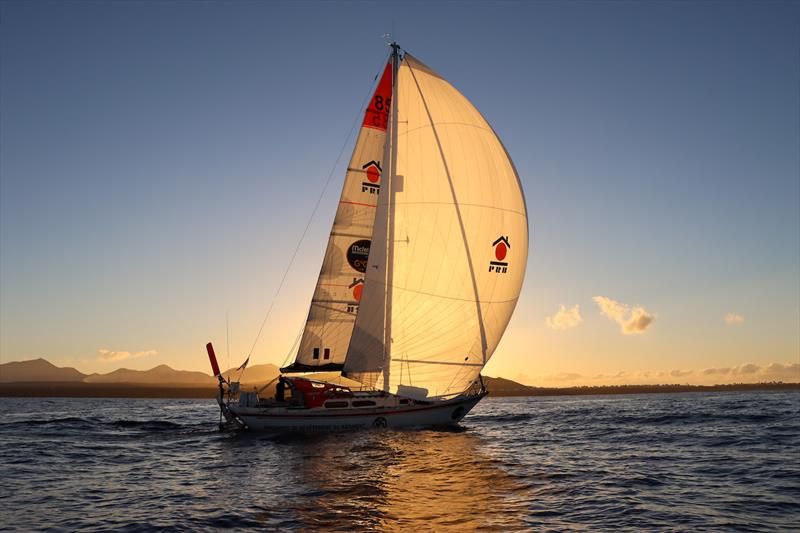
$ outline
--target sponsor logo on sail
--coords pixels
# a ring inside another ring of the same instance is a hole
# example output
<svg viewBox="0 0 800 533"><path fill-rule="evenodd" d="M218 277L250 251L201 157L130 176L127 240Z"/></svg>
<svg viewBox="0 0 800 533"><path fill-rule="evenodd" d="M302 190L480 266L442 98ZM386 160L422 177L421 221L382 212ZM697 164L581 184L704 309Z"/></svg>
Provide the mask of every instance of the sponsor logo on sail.
<svg viewBox="0 0 800 533"><path fill-rule="evenodd" d="M362 273L366 272L371 241L369 240L360 240L352 243L347 250L346 257L349 265L355 270Z"/></svg>
<svg viewBox="0 0 800 533"><path fill-rule="evenodd" d="M499 274L507 272L509 263L505 261L508 251L510 248L510 244L507 236L502 236L502 235L491 244L494 250L495 261L490 261L489 266L489 273L493 272Z"/></svg>
<svg viewBox="0 0 800 533"><path fill-rule="evenodd" d="M364 280L363 278L353 278L353 282L349 285L349 289L352 291L352 295L355 302L352 302L347 305L347 313L353 313L357 312L363 292Z"/></svg>
<svg viewBox="0 0 800 533"><path fill-rule="evenodd" d="M382 170L379 162L373 160L361 166L366 172L367 181L362 182L362 192L368 192L371 194L378 194L380 187L379 183Z"/></svg>

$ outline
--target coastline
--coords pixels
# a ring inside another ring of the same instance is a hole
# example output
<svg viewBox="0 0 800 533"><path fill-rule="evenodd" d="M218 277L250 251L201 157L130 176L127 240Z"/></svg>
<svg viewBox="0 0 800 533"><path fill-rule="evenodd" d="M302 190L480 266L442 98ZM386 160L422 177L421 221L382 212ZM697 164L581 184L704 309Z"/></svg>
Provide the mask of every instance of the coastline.
<svg viewBox="0 0 800 533"><path fill-rule="evenodd" d="M214 399L217 393L217 387L161 384L156 385L67 382L14 382L0 384L0 397L19 397L42 398L53 397L98 398ZM597 386L555 388L528 387L515 384L497 383L494 378L487 378L490 396L500 397L614 395L701 392L730 392L771 390L800 391L800 383L786 383L782 382L702 386L670 384L653 385Z"/></svg>

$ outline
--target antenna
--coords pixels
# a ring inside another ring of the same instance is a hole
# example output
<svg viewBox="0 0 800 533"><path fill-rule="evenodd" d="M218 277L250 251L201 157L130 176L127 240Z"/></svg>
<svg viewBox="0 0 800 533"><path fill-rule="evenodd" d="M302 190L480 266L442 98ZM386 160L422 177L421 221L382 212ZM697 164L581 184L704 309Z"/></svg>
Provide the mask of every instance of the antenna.
<svg viewBox="0 0 800 533"><path fill-rule="evenodd" d="M230 362L229 339L229 326L228 313L228 309L226 309L226 344L227 360L228 374L227 378L230 382Z"/></svg>

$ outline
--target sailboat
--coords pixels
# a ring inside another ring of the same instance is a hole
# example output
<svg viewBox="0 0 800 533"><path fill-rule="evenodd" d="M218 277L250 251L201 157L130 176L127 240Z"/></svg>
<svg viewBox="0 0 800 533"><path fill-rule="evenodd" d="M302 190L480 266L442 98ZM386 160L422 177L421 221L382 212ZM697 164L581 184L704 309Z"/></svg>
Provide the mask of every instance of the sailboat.
<svg viewBox="0 0 800 533"><path fill-rule="evenodd" d="M365 112L347 171L324 258L294 362L283 368L273 395L262 397L263 390L247 393L221 375L211 343L206 348L219 384L218 404L228 425L255 430L293 431L340 430L373 427L418 427L456 424L488 393L480 373L497 347L517 304L526 268L528 245L527 209L519 177L506 149L488 122L464 96L434 70L392 42L389 58ZM314 373L339 372L352 386L337 380L314 379Z"/></svg>

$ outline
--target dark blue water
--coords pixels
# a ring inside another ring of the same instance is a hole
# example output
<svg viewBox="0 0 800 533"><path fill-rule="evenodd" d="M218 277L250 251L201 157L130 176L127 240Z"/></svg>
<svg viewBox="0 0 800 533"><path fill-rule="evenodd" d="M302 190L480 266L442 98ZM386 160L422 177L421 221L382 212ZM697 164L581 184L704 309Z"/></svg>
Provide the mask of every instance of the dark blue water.
<svg viewBox="0 0 800 533"><path fill-rule="evenodd" d="M740 393L538 398L488 398L454 431L371 431L326 435L282 437L218 433L214 401L186 400L58 399L1 399L4 418L0 426L0 529L129 530L177 529L194 531L233 528L402 531L485 530L720 530L765 531L800 529L800 392L750 392Z"/></svg>

